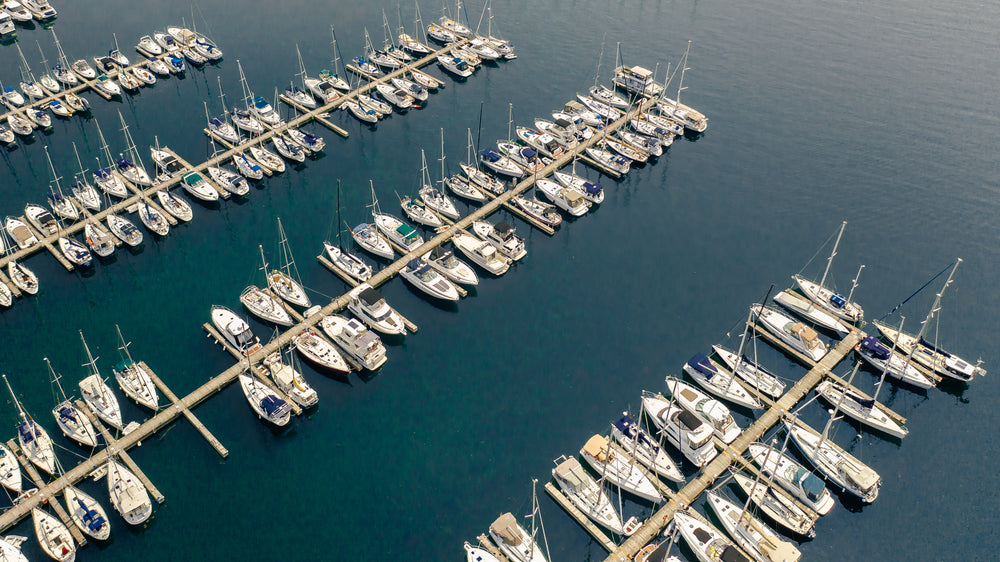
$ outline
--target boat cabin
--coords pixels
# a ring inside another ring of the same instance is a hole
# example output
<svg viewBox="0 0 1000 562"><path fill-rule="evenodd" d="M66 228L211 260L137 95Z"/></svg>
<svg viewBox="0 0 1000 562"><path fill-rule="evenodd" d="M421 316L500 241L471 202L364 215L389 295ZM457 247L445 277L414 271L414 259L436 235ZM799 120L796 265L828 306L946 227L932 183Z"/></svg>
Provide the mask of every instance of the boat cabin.
<svg viewBox="0 0 1000 562"><path fill-rule="evenodd" d="M613 79L613 83L622 88L630 92L653 96L657 95L662 92L663 87L654 81L652 71L640 66L628 66L622 65L615 69L615 74Z"/></svg>

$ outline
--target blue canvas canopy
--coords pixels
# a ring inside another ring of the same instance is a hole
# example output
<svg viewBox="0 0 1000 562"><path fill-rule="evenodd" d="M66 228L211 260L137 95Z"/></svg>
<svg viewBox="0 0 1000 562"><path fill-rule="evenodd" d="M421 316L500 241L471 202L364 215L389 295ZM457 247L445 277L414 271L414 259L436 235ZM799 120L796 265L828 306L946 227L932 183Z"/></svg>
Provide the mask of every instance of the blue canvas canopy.
<svg viewBox="0 0 1000 562"><path fill-rule="evenodd" d="M60 406L57 411L60 417L76 421L77 419L74 409L67 406Z"/></svg>
<svg viewBox="0 0 1000 562"><path fill-rule="evenodd" d="M876 336L866 336L860 345L862 349L868 351L873 356L881 360L887 360L890 355L890 349L880 342Z"/></svg>
<svg viewBox="0 0 1000 562"><path fill-rule="evenodd" d="M815 500L820 498L825 488L824 482L814 475L808 472L803 468L799 468L796 472L796 479L799 481L802 488L809 498Z"/></svg>
<svg viewBox="0 0 1000 562"><path fill-rule="evenodd" d="M427 266L421 259L417 258L418 259L413 259L408 262L407 267L412 271L417 271Z"/></svg>
<svg viewBox="0 0 1000 562"><path fill-rule="evenodd" d="M493 149L487 148L481 152L482 157L490 162L494 162L498 161L501 157L499 153Z"/></svg>
<svg viewBox="0 0 1000 562"><path fill-rule="evenodd" d="M843 308L847 303L846 299L837 293L833 293L829 299L831 303L840 308Z"/></svg>
<svg viewBox="0 0 1000 562"><path fill-rule="evenodd" d="M263 108L269 105L269 103L263 97L259 96L258 96L254 98L254 106L258 108Z"/></svg>
<svg viewBox="0 0 1000 562"><path fill-rule="evenodd" d="M531 148L525 147L520 150L521 155L529 159L533 158L537 156L537 152Z"/></svg>
<svg viewBox="0 0 1000 562"><path fill-rule="evenodd" d="M217 117L212 117L210 120L210 124L219 127L223 125L224 125L224 121L221 118Z"/></svg>
<svg viewBox="0 0 1000 562"><path fill-rule="evenodd" d="M127 167L132 167L133 165L129 160L125 158L121 158L116 161L116 164L120 167L129 168Z"/></svg>
<svg viewBox="0 0 1000 562"><path fill-rule="evenodd" d="M260 405L267 415L275 415L287 407L287 403L279 398L269 395L262 399Z"/></svg>
<svg viewBox="0 0 1000 562"><path fill-rule="evenodd" d="M11 86L4 86L3 91L6 92L14 92L17 90Z"/></svg>
<svg viewBox="0 0 1000 562"><path fill-rule="evenodd" d="M27 443L34 441L36 433L31 422L20 422L17 427L19 437L22 442Z"/></svg>
<svg viewBox="0 0 1000 562"><path fill-rule="evenodd" d="M109 168L101 168L95 171L95 175L103 179L110 177L110 172Z"/></svg>
<svg viewBox="0 0 1000 562"><path fill-rule="evenodd" d="M705 354L698 352L688 361L688 365L704 375L710 379L719 372L710 362L708 358Z"/></svg>
<svg viewBox="0 0 1000 562"><path fill-rule="evenodd" d="M919 341L920 345L934 352L936 352L946 357L951 357L951 354L948 353L932 344L922 336Z"/></svg>
<svg viewBox="0 0 1000 562"><path fill-rule="evenodd" d="M600 184L587 181L583 184L588 194L595 195L599 193L603 190L603 186Z"/></svg>

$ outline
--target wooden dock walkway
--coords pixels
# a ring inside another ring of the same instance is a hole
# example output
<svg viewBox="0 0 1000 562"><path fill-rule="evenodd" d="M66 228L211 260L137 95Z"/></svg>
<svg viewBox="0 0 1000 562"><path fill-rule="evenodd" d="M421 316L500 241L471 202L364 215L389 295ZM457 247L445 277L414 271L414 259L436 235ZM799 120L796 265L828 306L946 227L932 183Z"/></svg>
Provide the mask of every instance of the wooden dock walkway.
<svg viewBox="0 0 1000 562"><path fill-rule="evenodd" d="M791 411L823 378L831 374L831 370L850 353L856 343L864 337L864 333L856 328L835 346L798 381L770 408L766 411L710 463L704 467L700 473L677 492L675 497L654 513L646 523L606 558L604 562L628 562L644 546L654 539L672 519L675 512L690 505L724 473L734 463L734 458L743 454L751 443L757 441L779 421L783 413Z"/></svg>
<svg viewBox="0 0 1000 562"><path fill-rule="evenodd" d="M228 450L221 443L187 407L183 405L176 395L167 386L153 371L149 366L140 360L139 366L146 371L154 385L160 390L170 403L167 407L171 407L178 408L185 417L199 433L203 436L222 458L227 458L229 454Z"/></svg>
<svg viewBox="0 0 1000 562"><path fill-rule="evenodd" d="M134 473L155 501L159 504L164 503L165 498L125 450L125 448L120 447L117 440L113 437L97 416L93 414L82 400L77 400L76 404L79 409L85 413L91 421L95 428L99 430L105 442L107 449L113 457L117 455L130 471ZM136 445L142 444L137 440Z"/></svg>

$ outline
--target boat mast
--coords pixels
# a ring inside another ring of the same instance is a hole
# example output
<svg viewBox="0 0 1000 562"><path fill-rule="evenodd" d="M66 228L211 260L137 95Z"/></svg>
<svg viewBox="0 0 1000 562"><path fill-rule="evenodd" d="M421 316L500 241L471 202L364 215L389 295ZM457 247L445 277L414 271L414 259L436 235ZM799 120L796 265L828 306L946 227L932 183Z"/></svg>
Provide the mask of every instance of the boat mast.
<svg viewBox="0 0 1000 562"><path fill-rule="evenodd" d="M296 48L299 65L300 72L297 74L300 78L303 90L306 90L306 86L304 81L306 73L302 57L299 46L296 42ZM220 82L220 93L221 91L221 80Z"/></svg>
<svg viewBox="0 0 1000 562"><path fill-rule="evenodd" d="M414 22L415 28L415 35L414 40L422 34L424 40L423 44L427 45L427 40L426 29L423 25L421 15L420 16L419 4L417 0L415 0L415 18Z"/></svg>
<svg viewBox="0 0 1000 562"><path fill-rule="evenodd" d="M915 343L911 347L909 355L908 353L906 364L909 365L912 357L920 341L926 333L929 323L940 309L940 302L944 292L951 283L954 274L959 264L964 260L958 257L949 275L940 292L937 293L934 301L925 319L921 324L921 329L915 337ZM898 338L900 334L897 334L897 340Z"/></svg>
<svg viewBox="0 0 1000 562"><path fill-rule="evenodd" d="M115 50L119 53L117 54L121 55L121 52L118 44L117 37L115 33L113 33L113 35L115 46Z"/></svg>
<svg viewBox="0 0 1000 562"><path fill-rule="evenodd" d="M50 76L50 69L47 64L47 60L38 40L36 38L36 46L37 46L42 58L43 67L45 68L45 74Z"/></svg>
<svg viewBox="0 0 1000 562"><path fill-rule="evenodd" d="M6 376L4 373L2 376L15 403L15 404L19 411L20 416L24 422L28 422L28 417L21 404L16 397Z"/></svg>
<svg viewBox="0 0 1000 562"><path fill-rule="evenodd" d="M60 403L69 401L61 384L59 381L61 377L55 372L48 358L44 357L43 359L47 365L50 372L52 376L53 382L55 382L63 399Z"/></svg>
<svg viewBox="0 0 1000 562"><path fill-rule="evenodd" d="M67 72L70 72L70 65L66 56L62 48L55 31L54 28L50 29L52 33L57 50L59 58L59 63L64 66Z"/></svg>
<svg viewBox="0 0 1000 562"><path fill-rule="evenodd" d="M512 142L511 139L511 129L513 120L512 115L512 102L509 102L509 109L508 132L508 137L507 139L508 143Z"/></svg>
<svg viewBox="0 0 1000 562"><path fill-rule="evenodd" d="M78 162L78 165L80 169L79 176L80 174L80 179L85 181L84 178L85 174L85 170L83 169L81 160L75 142L71 142L74 150L75 156Z"/></svg>
<svg viewBox="0 0 1000 562"><path fill-rule="evenodd" d="M440 160L441 166L441 181L440 179L441 187L441 193L444 194L445 192L444 180L445 178L445 160L444 143L443 128L440 129L441 141L441 156Z"/></svg>
<svg viewBox="0 0 1000 562"><path fill-rule="evenodd" d="M243 70L239 59L237 59L237 65L240 77L242 89L243 89L244 97L245 108L248 114L250 111L250 101L253 95L253 93L250 89L248 84Z"/></svg>
<svg viewBox="0 0 1000 562"><path fill-rule="evenodd" d="M480 36L479 33L480 28L489 6L489 2L484 3L484 8L482 12L475 31L475 36ZM489 30L487 35L489 37ZM489 27L489 22L488 25Z"/></svg>
<svg viewBox="0 0 1000 562"><path fill-rule="evenodd" d="M114 161L111 155L109 147L104 137L98 121L99 120L95 119L95 124L98 130L99 137L102 145L101 149L104 153L107 160L108 167L110 168L114 166ZM98 165L100 164L98 159Z"/></svg>
<svg viewBox="0 0 1000 562"><path fill-rule="evenodd" d="M88 358L88 363L84 365L90 367L93 375L97 375L99 379L103 382L103 380L96 365L96 360L92 355L82 333L81 329L79 333ZM105 396L105 384L101 384L96 386L103 399Z"/></svg>
<svg viewBox="0 0 1000 562"><path fill-rule="evenodd" d="M276 217L280 236L280 244L284 263L283 268L288 276L292 278L301 285L301 280L299 274L295 265L293 256L284 230L281 222L280 217Z"/></svg>
<svg viewBox="0 0 1000 562"><path fill-rule="evenodd" d="M31 72L30 68L24 56L19 43L15 43L23 66L22 70L21 68L22 81L26 81L33 84L35 81L34 77ZM25 80L25 77L29 78L31 80Z"/></svg>
<svg viewBox="0 0 1000 562"><path fill-rule="evenodd" d="M838 412L846 394L846 387L841 394L831 413L830 417L825 426L816 447L817 452L818 454L820 448L827 439L828 433L833 421L835 421L837 412ZM851 384L860 366L860 361L857 361L847 382L847 388L851 387Z"/></svg>
<svg viewBox="0 0 1000 562"><path fill-rule="evenodd" d="M60 177L57 176L50 156L48 151L48 147L46 145L44 149L46 156L55 185L59 193L60 201L61 202L65 200L63 195L59 181ZM50 192L54 196L56 192L53 191L50 182Z"/></svg>
<svg viewBox="0 0 1000 562"><path fill-rule="evenodd" d="M127 149L132 157L136 166L144 171L144 167L133 140L130 134L126 123L120 111L118 112L123 128L123 132L126 138L127 144Z"/></svg>
<svg viewBox="0 0 1000 562"><path fill-rule="evenodd" d="M683 86L683 82L685 71L689 69L686 65L691 44L691 40L689 40L687 46L683 59L681 70L681 74L679 82L678 87L677 95L675 100L677 105L680 105L680 96L681 92L685 89Z"/></svg>
<svg viewBox="0 0 1000 562"><path fill-rule="evenodd" d="M372 215L374 220L376 215L381 213L379 211L377 199L375 194L373 184L373 180L369 179L372 198ZM426 163L424 160L424 165L426 169Z"/></svg>
<svg viewBox="0 0 1000 562"><path fill-rule="evenodd" d="M262 262L262 266L261 270L265 273L265 277L267 277L267 264L265 256L263 250L262 245L258 245L260 251Z"/></svg>
<svg viewBox="0 0 1000 562"><path fill-rule="evenodd" d="M852 287L846 300L849 304L853 295L854 290L858 287L858 280L860 276L861 272L864 268L866 264L862 264L859 269L855 277L852 282Z"/></svg>
<svg viewBox="0 0 1000 562"><path fill-rule="evenodd" d="M846 226L847 222L843 221L832 251L827 261L827 264L819 284L820 288L823 287L833 260L835 256L844 230ZM683 81L683 72L681 78Z"/></svg>
<svg viewBox="0 0 1000 562"><path fill-rule="evenodd" d="M331 28L332 43L331 43L334 55L333 63L335 76L340 77L340 64L341 58L339 55L339 51L333 25L331 23L330 30Z"/></svg>
<svg viewBox="0 0 1000 562"><path fill-rule="evenodd" d="M601 67L605 45L603 38L602 40L602 45L600 53L596 72L595 73L595 77L594 84L593 88L596 89L598 84L600 67ZM606 40L606 32L604 37Z"/></svg>
<svg viewBox="0 0 1000 562"><path fill-rule="evenodd" d="M342 229L340 228L341 222L341 181L338 177L337 184L337 238L338 248L343 252L343 246L341 240Z"/></svg>
<svg viewBox="0 0 1000 562"><path fill-rule="evenodd" d="M895 352L897 345L896 339L894 339L892 343L892 347L890 351L889 357L886 361L879 380L876 386L875 392L872 398L873 402L870 411L874 411L876 407L875 401L876 402L891 363L891 359ZM901 320L897 329L897 334L902 333L903 324L905 320L905 316L901 316ZM905 364L903 370L900 374L901 378L905 372Z"/></svg>

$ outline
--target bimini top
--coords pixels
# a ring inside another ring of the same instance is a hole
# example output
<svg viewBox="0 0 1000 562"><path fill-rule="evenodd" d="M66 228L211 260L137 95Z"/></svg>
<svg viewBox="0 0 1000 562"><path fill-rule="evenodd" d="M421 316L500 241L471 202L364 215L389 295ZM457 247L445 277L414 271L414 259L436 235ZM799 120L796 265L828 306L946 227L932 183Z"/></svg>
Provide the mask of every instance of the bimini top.
<svg viewBox="0 0 1000 562"><path fill-rule="evenodd" d="M498 536L506 543L513 546L521 545L524 539L515 519L512 514L508 512L503 514L499 517L490 525L490 529L494 534Z"/></svg>
<svg viewBox="0 0 1000 562"><path fill-rule="evenodd" d="M210 120L210 124L216 127L220 127L224 125L226 123L219 117L212 117Z"/></svg>
<svg viewBox="0 0 1000 562"><path fill-rule="evenodd" d="M520 149L520 154L526 158L530 159L537 156L537 152L531 148L525 147Z"/></svg>
<svg viewBox="0 0 1000 562"><path fill-rule="evenodd" d="M261 400L260 404L265 413L269 416L273 416L277 414L282 414L284 409L288 408L287 402L273 395L267 395Z"/></svg>
<svg viewBox="0 0 1000 562"><path fill-rule="evenodd" d="M607 462L607 457L608 443L607 439L600 435L594 435L586 442L583 449L585 453L593 457L602 463Z"/></svg>
<svg viewBox="0 0 1000 562"><path fill-rule="evenodd" d="M358 297L366 306L373 306L384 300L384 297L374 289L369 287L358 293Z"/></svg>
<svg viewBox="0 0 1000 562"><path fill-rule="evenodd" d="M451 254L451 251L447 250L440 246L436 246L431 252L430 257L433 260L438 260L442 258L446 257Z"/></svg>
<svg viewBox="0 0 1000 562"><path fill-rule="evenodd" d="M585 188L588 194L595 195L599 193L603 190L603 186L600 184L587 181L583 183Z"/></svg>
<svg viewBox="0 0 1000 562"><path fill-rule="evenodd" d="M677 416L677 421L686 429L690 431L696 431L702 424L699 418L691 412L682 409Z"/></svg>
<svg viewBox="0 0 1000 562"><path fill-rule="evenodd" d="M498 235L505 238L514 232L514 226L502 221L495 224L493 228L494 232Z"/></svg>
<svg viewBox="0 0 1000 562"><path fill-rule="evenodd" d="M711 363L706 355L702 353L697 353L688 361L688 365L704 375L710 379L719 372Z"/></svg>
<svg viewBox="0 0 1000 562"><path fill-rule="evenodd" d="M617 429L623 433L626 437L633 438L640 444L647 446L654 451L659 451L659 445L650 440L648 434L637 427L634 420L630 416L626 415L613 424Z"/></svg>
<svg viewBox="0 0 1000 562"><path fill-rule="evenodd" d="M402 222L396 229L396 231L405 238L408 239L413 238L417 234L416 230L412 227Z"/></svg>
<svg viewBox="0 0 1000 562"><path fill-rule="evenodd" d="M262 109L271 105L263 97L257 96L254 100L254 106L259 109Z"/></svg>

